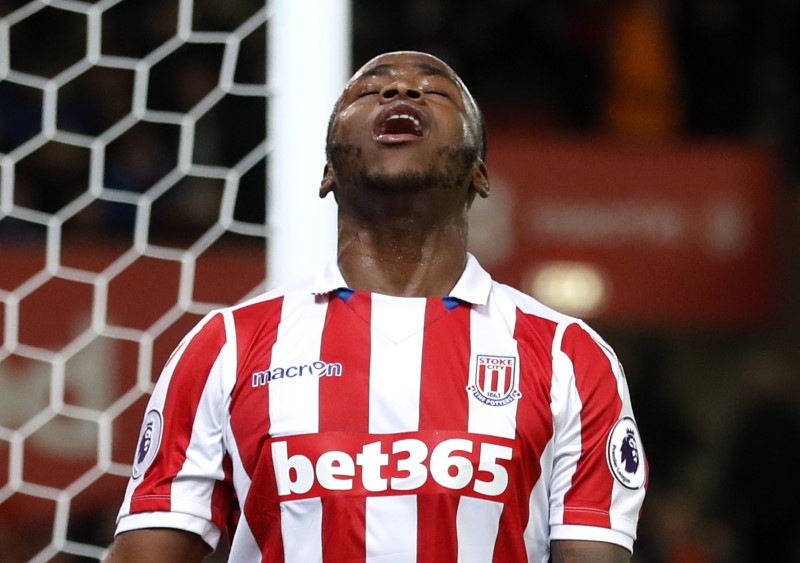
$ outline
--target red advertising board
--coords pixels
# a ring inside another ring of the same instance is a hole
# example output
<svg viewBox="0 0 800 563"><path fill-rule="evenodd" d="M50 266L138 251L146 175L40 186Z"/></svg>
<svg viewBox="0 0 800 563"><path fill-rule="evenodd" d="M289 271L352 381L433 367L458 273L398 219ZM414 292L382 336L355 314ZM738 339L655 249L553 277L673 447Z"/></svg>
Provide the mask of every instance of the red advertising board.
<svg viewBox="0 0 800 563"><path fill-rule="evenodd" d="M502 134L493 137L488 162L494 192L489 200L477 202L470 233L477 253L498 278L540 297L549 297L564 308L577 299L577 314L609 323L634 327L746 327L767 322L774 311L776 169L770 156L752 149L728 146L629 146L558 140L552 141Z"/></svg>

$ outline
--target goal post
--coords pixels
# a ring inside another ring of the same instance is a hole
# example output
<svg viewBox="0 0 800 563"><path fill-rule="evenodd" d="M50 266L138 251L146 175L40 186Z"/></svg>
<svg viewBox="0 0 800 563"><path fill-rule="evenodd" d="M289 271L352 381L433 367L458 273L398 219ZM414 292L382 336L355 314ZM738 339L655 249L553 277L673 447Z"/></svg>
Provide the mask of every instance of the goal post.
<svg viewBox="0 0 800 563"><path fill-rule="evenodd" d="M271 140L268 172L268 223L271 242L268 255L269 285L279 285L310 274L335 252L336 244L335 204L331 196L321 201L316 198L322 177L324 162L324 138L330 112L342 89L350 70L350 6L345 0L275 0L267 52L268 58L270 101L267 124Z"/></svg>
<svg viewBox="0 0 800 563"><path fill-rule="evenodd" d="M127 480L146 401L163 364L182 336L209 310L245 299L277 284L308 275L336 251L335 203L316 197L324 163L324 139L328 116L350 70L350 0L341 0L41 0L0 3L0 560L17 561L101 560L107 550Z"/></svg>

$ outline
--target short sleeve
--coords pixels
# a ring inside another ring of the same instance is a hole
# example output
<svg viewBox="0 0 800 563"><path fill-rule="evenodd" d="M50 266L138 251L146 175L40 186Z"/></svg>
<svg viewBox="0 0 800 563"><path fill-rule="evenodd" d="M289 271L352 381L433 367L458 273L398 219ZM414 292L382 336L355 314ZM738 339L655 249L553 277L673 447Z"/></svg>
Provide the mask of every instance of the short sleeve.
<svg viewBox="0 0 800 563"><path fill-rule="evenodd" d="M612 349L584 323L574 322L557 331L554 355L553 413L554 417L554 461L550 492L550 513L551 539L569 539L603 541L619 544L632 552L638 520L646 489L648 469L635 419L623 370Z"/></svg>
<svg viewBox="0 0 800 563"><path fill-rule="evenodd" d="M156 384L146 409L133 461L131 477L117 521L117 533L139 528L162 527L181 529L199 534L214 549L226 524L231 505L232 494L230 460L226 454L222 437L225 421L223 406L225 402L222 373L227 346L222 314L210 314L189 333L167 362Z"/></svg>

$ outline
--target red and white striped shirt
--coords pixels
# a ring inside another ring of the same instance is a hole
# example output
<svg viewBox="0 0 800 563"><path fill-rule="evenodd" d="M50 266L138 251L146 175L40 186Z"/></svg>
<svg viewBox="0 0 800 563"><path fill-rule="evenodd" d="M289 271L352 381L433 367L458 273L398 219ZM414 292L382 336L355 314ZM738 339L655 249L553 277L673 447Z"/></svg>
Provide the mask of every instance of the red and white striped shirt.
<svg viewBox="0 0 800 563"><path fill-rule="evenodd" d="M215 548L225 528L232 536L230 561L306 563L317 561L547 562L551 539L578 539L611 542L632 549L648 473L622 369L612 350L582 321L557 313L523 293L495 282L470 255L465 271L448 298L393 297L347 289L335 261L307 283L272 291L245 303L211 313L190 332L167 363L147 407L130 482L119 515L117 533L139 528L168 527L196 532Z"/></svg>

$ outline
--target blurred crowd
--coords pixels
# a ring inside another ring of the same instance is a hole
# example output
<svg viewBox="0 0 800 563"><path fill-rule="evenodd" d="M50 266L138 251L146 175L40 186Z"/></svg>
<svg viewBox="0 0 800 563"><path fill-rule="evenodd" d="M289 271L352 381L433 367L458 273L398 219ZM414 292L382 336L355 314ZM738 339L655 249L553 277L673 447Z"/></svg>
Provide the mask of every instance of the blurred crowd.
<svg viewBox="0 0 800 563"><path fill-rule="evenodd" d="M356 65L382 51L400 49L426 50L444 58L460 73L485 111L490 128L525 125L540 134L576 135L652 144L702 140L755 144L779 156L783 199L800 208L800 43L800 2L787 0L409 0L402 2L353 1L353 60ZM626 367L652 475L634 561L652 563L800 562L800 519L794 506L800 501L800 452L793 442L800 433L797 356L786 343L798 339L772 337L786 327L760 327L758 334L643 335L633 326L629 331L609 334ZM14 204L47 213L56 213L86 189L90 172L88 150L53 142L16 164ZM177 125L143 122L109 144L103 183L122 194L140 194L164 178L177 162ZM66 85L60 95L56 117L59 128L85 135L100 135L131 110L133 71L100 68ZM232 95L198 123L194 162L230 167L265 137L265 98ZM182 49L154 67L148 93L148 108L166 112L186 112L217 84L222 53L220 44ZM170 242L200 232L215 220L223 186L208 178L187 177L152 201L151 236ZM105 19L104 45L117 56L141 57L173 34L177 2L125 2ZM86 39L49 12L11 31L11 67L50 77L67 67L72 45ZM0 153L10 153L35 134L42 119L42 91L0 81ZM90 205L65 225L65 233L130 237L136 208L121 197ZM264 3L254 0L233 3L198 2L197 27L232 30ZM243 178L234 212L238 221L264 223L264 174L259 166ZM265 27L243 41L236 79L243 83L263 83ZM6 218L0 221L0 237L45 236L40 224ZM55 53L42 40L43 32L60 48ZM0 15L7 14L14 3L0 0Z"/></svg>
<svg viewBox="0 0 800 563"><path fill-rule="evenodd" d="M379 3L355 0L355 57L360 61L380 50L409 46L438 53L454 64L490 116L527 117L537 128L591 134L606 133L643 139L662 140L690 137L744 139L764 144L781 152L795 180L798 172L800 111L794 101L800 92L800 4L791 0L544 0L500 0L488 6L478 0L412 0L400 3Z"/></svg>
<svg viewBox="0 0 800 563"><path fill-rule="evenodd" d="M798 368L778 345L752 338L723 339L694 334L695 340L669 343L669 339L638 334L623 355L635 410L652 473L639 530L634 563L753 563L768 561L793 563L800 561L800 520L794 508L800 496L800 485L796 478L800 463L800 451L791 446L800 434L800 396L798 392Z"/></svg>

